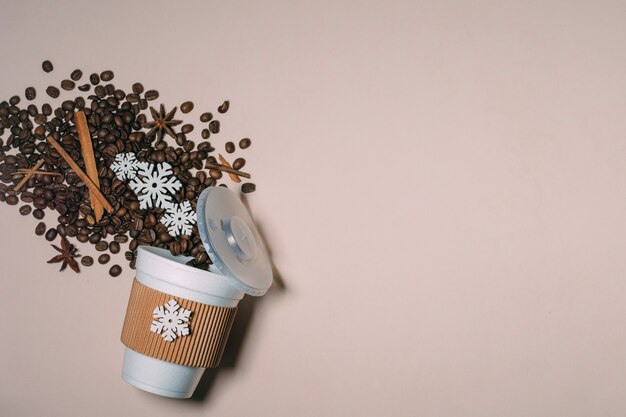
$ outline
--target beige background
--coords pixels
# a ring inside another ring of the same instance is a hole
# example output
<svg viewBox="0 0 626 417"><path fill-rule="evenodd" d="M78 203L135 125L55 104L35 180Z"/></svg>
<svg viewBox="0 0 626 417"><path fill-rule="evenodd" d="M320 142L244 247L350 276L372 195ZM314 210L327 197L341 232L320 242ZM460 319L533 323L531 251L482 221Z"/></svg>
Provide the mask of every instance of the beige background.
<svg viewBox="0 0 626 417"><path fill-rule="evenodd" d="M170 106L191 98L196 104L193 118L227 98L233 103L215 145L249 135L254 142L247 156L259 190L248 201L265 234L284 284L255 303L246 300L224 368L204 381L198 397L191 401L169 400L141 392L120 380L122 349L119 336L132 277L128 267L119 278L109 278L104 267L93 267L78 276L44 263L53 254L47 242L34 236L35 219L18 215L17 208L1 205L2 231L0 416L384 416L626 416L626 135L626 24L626 3L618 1L454 2L200 2L183 5L173 2L3 2L0 17L1 95L5 99L33 83L43 98L45 87L78 67L86 73L110 68L116 72L115 84L127 90L135 80L160 91L163 102ZM57 69L48 76L39 69L43 58L52 59Z"/></svg>

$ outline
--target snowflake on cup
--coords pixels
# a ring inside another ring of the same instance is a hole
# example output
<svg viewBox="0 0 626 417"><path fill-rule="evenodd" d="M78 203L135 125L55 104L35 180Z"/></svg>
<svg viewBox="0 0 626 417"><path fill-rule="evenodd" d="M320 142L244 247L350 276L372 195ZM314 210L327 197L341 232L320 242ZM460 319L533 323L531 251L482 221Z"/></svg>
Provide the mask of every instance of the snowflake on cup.
<svg viewBox="0 0 626 417"><path fill-rule="evenodd" d="M190 310L183 308L177 303L175 299L172 299L165 304L157 307L153 310L153 319L150 330L155 333L160 334L166 342L172 342L179 336L187 336L190 332L189 325L188 323L192 312Z"/></svg>
<svg viewBox="0 0 626 417"><path fill-rule="evenodd" d="M171 195L182 188L181 182L172 175L172 167L168 163L164 162L159 164L147 164L139 168L136 176L130 183L131 189L136 193L139 200L141 209L146 209L155 207L168 208L172 203L172 199Z"/></svg>
<svg viewBox="0 0 626 417"><path fill-rule="evenodd" d="M184 201L180 204L172 204L168 207L166 212L160 220L162 224L168 227L169 234L173 236L184 235L191 235L193 225L196 224L196 214L193 210L189 201Z"/></svg>
<svg viewBox="0 0 626 417"><path fill-rule="evenodd" d="M149 163L138 161L134 153L129 152L127 153L121 153L116 155L115 160L111 165L111 169L115 172L117 178L121 180L132 179L136 177L137 173L141 168L146 167Z"/></svg>

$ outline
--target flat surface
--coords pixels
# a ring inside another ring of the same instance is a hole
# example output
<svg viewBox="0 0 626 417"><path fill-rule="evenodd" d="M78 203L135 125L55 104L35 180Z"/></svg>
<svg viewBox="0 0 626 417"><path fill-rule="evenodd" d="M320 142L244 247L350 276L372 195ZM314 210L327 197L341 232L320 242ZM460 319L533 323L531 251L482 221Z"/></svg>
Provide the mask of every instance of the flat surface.
<svg viewBox="0 0 626 417"><path fill-rule="evenodd" d="M36 221L19 215L16 207L0 205L2 222L0 291L4 314L0 324L0 415L5 416L427 416L625 416L626 371L626 78L626 3L550 1L511 2L206 2L18 2L3 2L0 15L1 95L5 99L32 84L41 96L51 80L57 83L77 67L88 73L111 68L116 73L115 84L128 90L134 80L161 91L161 101L169 106L190 99L195 102L194 117L230 98L231 107L215 145L232 138L251 137L254 143L246 155L258 189L247 201L264 234L286 288L275 286L254 305L247 296L223 370L209 375L195 400L167 400L132 388L120 378L123 348L119 338L132 278L128 269L113 279L99 266L77 276L44 263L53 254L47 242L33 234ZM45 57L55 62L55 72L46 76L39 66Z"/></svg>

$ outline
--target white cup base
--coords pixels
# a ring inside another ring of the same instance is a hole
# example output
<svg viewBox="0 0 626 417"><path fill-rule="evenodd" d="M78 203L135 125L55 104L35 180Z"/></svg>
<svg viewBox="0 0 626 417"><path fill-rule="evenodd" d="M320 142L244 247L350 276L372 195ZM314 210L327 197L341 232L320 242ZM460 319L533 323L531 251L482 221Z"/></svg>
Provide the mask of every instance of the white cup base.
<svg viewBox="0 0 626 417"><path fill-rule="evenodd" d="M122 378L128 383L142 390L166 397L183 399L191 397L205 369L185 366L167 362L147 356L126 348L124 355Z"/></svg>

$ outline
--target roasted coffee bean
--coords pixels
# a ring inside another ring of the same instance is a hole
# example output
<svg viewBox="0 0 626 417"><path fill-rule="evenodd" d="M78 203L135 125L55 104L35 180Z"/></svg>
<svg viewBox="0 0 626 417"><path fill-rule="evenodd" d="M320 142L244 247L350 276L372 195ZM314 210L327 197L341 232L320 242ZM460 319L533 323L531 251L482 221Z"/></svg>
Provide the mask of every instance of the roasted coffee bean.
<svg viewBox="0 0 626 417"><path fill-rule="evenodd" d="M89 238L89 242L93 244L97 244L101 240L102 236L101 235L97 233L92 233Z"/></svg>
<svg viewBox="0 0 626 417"><path fill-rule="evenodd" d="M179 242L175 241L174 242L170 244L169 248L172 255L176 256L180 255L181 251L181 246Z"/></svg>
<svg viewBox="0 0 626 417"><path fill-rule="evenodd" d="M36 96L36 91L34 87L29 87L25 89L25 98L30 101L34 99Z"/></svg>
<svg viewBox="0 0 626 417"><path fill-rule="evenodd" d="M77 69L71 72L70 77L73 81L79 81L82 76L82 71L79 69Z"/></svg>
<svg viewBox="0 0 626 417"><path fill-rule="evenodd" d="M67 112L74 110L75 106L74 107L74 102L70 100L67 100L62 103L61 108Z"/></svg>
<svg viewBox="0 0 626 417"><path fill-rule="evenodd" d="M186 152L191 152L193 149L195 145L196 144L192 141L186 141L183 145L183 150Z"/></svg>
<svg viewBox="0 0 626 417"><path fill-rule="evenodd" d="M183 237L185 237L186 236L182 236L180 242L181 248L181 252L184 252L188 250L189 246L189 241Z"/></svg>
<svg viewBox="0 0 626 417"><path fill-rule="evenodd" d="M48 60L46 60L42 62L42 69L47 73L51 73L49 72L53 71L53 64Z"/></svg>
<svg viewBox="0 0 626 417"><path fill-rule="evenodd" d="M201 131L201 135L203 139L208 139L210 137L210 133L209 129L206 129L206 128Z"/></svg>
<svg viewBox="0 0 626 417"><path fill-rule="evenodd" d="M140 218L136 218L133 223L132 228L133 230L137 231L141 231L143 228L143 220Z"/></svg>
<svg viewBox="0 0 626 417"><path fill-rule="evenodd" d="M109 269L109 272L110 276L115 277L119 276L121 274L122 270L122 269L118 264L114 265Z"/></svg>
<svg viewBox="0 0 626 417"><path fill-rule="evenodd" d="M35 209L32 213L35 218L39 220L43 219L45 215L45 212L41 209Z"/></svg>
<svg viewBox="0 0 626 417"><path fill-rule="evenodd" d="M88 242L88 235L77 234L76 238L79 242L84 243Z"/></svg>
<svg viewBox="0 0 626 417"><path fill-rule="evenodd" d="M218 112L221 113L225 113L228 111L229 107L229 101L227 100L228 101L224 101L224 103L218 107Z"/></svg>
<svg viewBox="0 0 626 417"><path fill-rule="evenodd" d="M66 228L66 232L67 236L71 237L75 237L77 234L78 229L77 228L75 224L68 224Z"/></svg>
<svg viewBox="0 0 626 417"><path fill-rule="evenodd" d="M207 262L208 260L208 254L205 252L201 252L196 255L195 259L199 264L203 264Z"/></svg>
<svg viewBox="0 0 626 417"><path fill-rule="evenodd" d="M6 203L10 205L16 205L19 201L18 197L14 195L10 195L6 197Z"/></svg>
<svg viewBox="0 0 626 417"><path fill-rule="evenodd" d="M132 85L132 89L133 93L137 94L141 94L144 92L144 88L142 84L138 82Z"/></svg>
<svg viewBox="0 0 626 417"><path fill-rule="evenodd" d="M49 241L52 241L56 239L58 233L56 228L50 228L45 234L45 239Z"/></svg>
<svg viewBox="0 0 626 417"><path fill-rule="evenodd" d="M174 238L167 232L162 232L159 236L159 241L162 243L167 243L171 242Z"/></svg>
<svg viewBox="0 0 626 417"><path fill-rule="evenodd" d="M184 124L181 128L181 132L184 134L188 134L192 132L194 128L195 127L191 124Z"/></svg>
<svg viewBox="0 0 626 417"><path fill-rule="evenodd" d="M246 182L248 183L243 183L241 186L241 191L244 193L250 193L255 191L256 189L256 185L253 183Z"/></svg>
<svg viewBox="0 0 626 417"><path fill-rule="evenodd" d="M186 101L180 105L180 109L182 113L186 114L192 111L194 107L194 103L190 101Z"/></svg>
<svg viewBox="0 0 626 417"><path fill-rule="evenodd" d="M89 91L91 87L91 85L87 83L80 86L78 86L78 90L82 91L83 92Z"/></svg>
<svg viewBox="0 0 626 417"><path fill-rule="evenodd" d="M61 88L67 91L70 91L74 89L75 87L75 82L71 80L66 80L68 79L61 81Z"/></svg>
<svg viewBox="0 0 626 417"><path fill-rule="evenodd" d="M110 255L108 254L101 254L98 258L98 262L101 264L105 264L109 262L110 258Z"/></svg>
<svg viewBox="0 0 626 417"><path fill-rule="evenodd" d="M95 249L98 251L105 251L108 249L109 245L106 241L102 241L102 240L95 244Z"/></svg>
<svg viewBox="0 0 626 417"><path fill-rule="evenodd" d="M65 204L61 203L56 203L56 208L60 215L65 216L67 213L67 207Z"/></svg>
<svg viewBox="0 0 626 417"><path fill-rule="evenodd" d="M246 160L243 158L238 158L236 159L235 159L232 165L232 166L235 170L239 170L245 166Z"/></svg>
<svg viewBox="0 0 626 417"><path fill-rule="evenodd" d="M12 106L16 106L20 101L20 97L16 95L11 97L10 96L9 103Z"/></svg>
<svg viewBox="0 0 626 417"><path fill-rule="evenodd" d="M50 201L54 199L55 195L54 191L52 189L46 188L48 189L44 189L43 193L43 197L47 200Z"/></svg>
<svg viewBox="0 0 626 417"><path fill-rule="evenodd" d="M42 114L39 114L34 117L35 124L41 125L47 122L47 116L46 116Z"/></svg>
<svg viewBox="0 0 626 417"><path fill-rule="evenodd" d="M100 78L98 74L96 73L94 73L90 75L90 83L93 85L98 85L100 82Z"/></svg>
<svg viewBox="0 0 626 417"><path fill-rule="evenodd" d="M208 153L214 151L212 150L216 150L211 146L210 142L203 142L199 144L197 148L198 150L199 151ZM203 171L199 171L197 172L201 172Z"/></svg>
<svg viewBox="0 0 626 417"><path fill-rule="evenodd" d="M131 211L135 211L139 210L139 201L131 201L125 206Z"/></svg>
<svg viewBox="0 0 626 417"><path fill-rule="evenodd" d="M134 255L132 251L126 251L125 254L125 258L127 261L131 261L134 257Z"/></svg>
<svg viewBox="0 0 626 417"><path fill-rule="evenodd" d="M161 150L160 150L153 152L150 156L150 158L155 162L160 163L165 161L166 157L165 152Z"/></svg>
<svg viewBox="0 0 626 417"><path fill-rule="evenodd" d="M54 98L58 98L60 94L60 90L57 88L53 86L49 86L46 90L46 92L50 97Z"/></svg>
<svg viewBox="0 0 626 417"><path fill-rule="evenodd" d="M93 265L94 261L92 257L90 256L83 256L81 259L81 264L84 266L88 267Z"/></svg>
<svg viewBox="0 0 626 417"><path fill-rule="evenodd" d="M60 236L65 237L66 235L66 226L63 224L58 224L56 230L57 228L57 231Z"/></svg>
<svg viewBox="0 0 626 417"><path fill-rule="evenodd" d="M146 228L150 228L155 226L157 223L156 216L152 213L148 213L145 218L144 221L144 225Z"/></svg>
<svg viewBox="0 0 626 417"><path fill-rule="evenodd" d="M221 178L223 174L222 173L220 170L216 169L210 169L209 171L209 175L216 180Z"/></svg>
<svg viewBox="0 0 626 417"><path fill-rule="evenodd" d="M200 121L204 123L206 123L212 120L213 116L212 113L208 112L204 112L200 117Z"/></svg>
<svg viewBox="0 0 626 417"><path fill-rule="evenodd" d="M251 140L248 138L244 138L239 141L239 145L240 149L245 149L249 148L251 144Z"/></svg>
<svg viewBox="0 0 626 417"><path fill-rule="evenodd" d="M229 141L225 145L225 149L227 153L233 153L235 150L235 145L234 143Z"/></svg>
<svg viewBox="0 0 626 417"><path fill-rule="evenodd" d="M124 234L121 234L114 236L114 241L120 243L126 243L128 240L128 236Z"/></svg>
<svg viewBox="0 0 626 417"><path fill-rule="evenodd" d="M42 114L49 116L52 114L52 108L49 104L45 103L47 104L43 104L41 108Z"/></svg>
<svg viewBox="0 0 626 417"><path fill-rule="evenodd" d="M122 206L116 211L114 215L117 217L123 217L128 211L126 207Z"/></svg>
<svg viewBox="0 0 626 417"><path fill-rule="evenodd" d="M114 78L114 74L112 71L108 70L104 71L100 74L100 79L105 82L109 82L110 81Z"/></svg>
<svg viewBox="0 0 626 417"><path fill-rule="evenodd" d="M116 241L114 241L109 244L109 250L112 254L116 254L120 252L120 244Z"/></svg>
<svg viewBox="0 0 626 417"><path fill-rule="evenodd" d="M126 96L126 100L131 103L135 103L139 102L140 98L139 94L131 93Z"/></svg>
<svg viewBox="0 0 626 417"><path fill-rule="evenodd" d="M219 133L220 129L220 123L218 120L214 120L209 123L209 129L212 134L216 134Z"/></svg>
<svg viewBox="0 0 626 417"><path fill-rule="evenodd" d="M30 214L32 209L30 205L24 205L19 208L19 210L20 214L25 216L29 214Z"/></svg>
<svg viewBox="0 0 626 417"><path fill-rule="evenodd" d="M35 234L39 236L43 236L46 231L46 226L44 222L39 222L36 227L35 230Z"/></svg>
<svg viewBox="0 0 626 417"><path fill-rule="evenodd" d="M204 183L204 182L206 179L206 173L203 171L197 171L196 174L196 178L198 179L199 183ZM200 144L198 148L200 148L201 145Z"/></svg>
<svg viewBox="0 0 626 417"><path fill-rule="evenodd" d="M144 94L145 100L151 101L156 99L160 96L159 95L158 91L154 90L149 90Z"/></svg>
<svg viewBox="0 0 626 417"><path fill-rule="evenodd" d="M183 133L180 133L176 134L176 141L177 145L182 146L186 143L186 137Z"/></svg>
<svg viewBox="0 0 626 417"><path fill-rule="evenodd" d="M29 104L27 107L27 111L29 115L29 116L34 117L38 115L39 113L36 105L32 104Z"/></svg>

